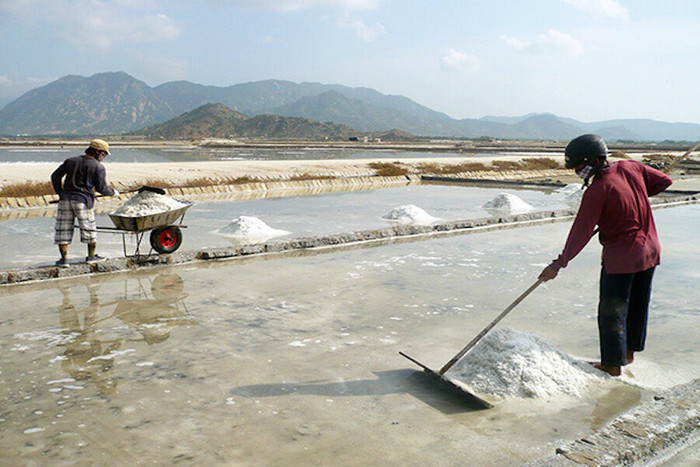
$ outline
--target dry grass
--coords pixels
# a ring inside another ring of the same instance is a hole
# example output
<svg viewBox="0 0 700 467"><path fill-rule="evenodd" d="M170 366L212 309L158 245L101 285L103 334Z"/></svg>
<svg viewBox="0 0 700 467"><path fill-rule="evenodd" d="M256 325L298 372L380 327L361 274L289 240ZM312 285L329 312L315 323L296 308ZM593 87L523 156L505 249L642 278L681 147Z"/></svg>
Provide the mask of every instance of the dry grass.
<svg viewBox="0 0 700 467"><path fill-rule="evenodd" d="M497 160L492 162L492 164L498 171L517 170L522 169L522 163L518 161L499 161Z"/></svg>
<svg viewBox="0 0 700 467"><path fill-rule="evenodd" d="M408 174L408 169L400 164L402 163L398 162L375 162L369 163L369 167L375 170L378 176L402 176Z"/></svg>
<svg viewBox="0 0 700 467"><path fill-rule="evenodd" d="M0 187L0 197L18 197L41 196L55 194L51 182L26 182L24 183L14 184L2 187Z"/></svg>
<svg viewBox="0 0 700 467"><path fill-rule="evenodd" d="M290 181L317 180L332 179L336 177L329 175L315 175L307 173L303 173L301 174L294 175L289 178Z"/></svg>
<svg viewBox="0 0 700 467"><path fill-rule="evenodd" d="M543 157L541 158L527 158L520 161L494 161L490 166L480 162L469 162L457 164L449 164L443 165L435 163L421 163L416 166L419 172L435 174L451 174L467 172L492 171L519 170L541 170L562 169L563 165L552 159Z"/></svg>
<svg viewBox="0 0 700 467"><path fill-rule="evenodd" d="M522 168L526 170L541 170L564 169L563 165L553 159L546 157L542 157L538 158L526 158L521 161Z"/></svg>
<svg viewBox="0 0 700 467"><path fill-rule="evenodd" d="M464 162L466 163L441 165L436 163L422 163L417 165L417 169L421 172L435 174L452 174L466 172L473 172L491 170L485 164L478 162Z"/></svg>

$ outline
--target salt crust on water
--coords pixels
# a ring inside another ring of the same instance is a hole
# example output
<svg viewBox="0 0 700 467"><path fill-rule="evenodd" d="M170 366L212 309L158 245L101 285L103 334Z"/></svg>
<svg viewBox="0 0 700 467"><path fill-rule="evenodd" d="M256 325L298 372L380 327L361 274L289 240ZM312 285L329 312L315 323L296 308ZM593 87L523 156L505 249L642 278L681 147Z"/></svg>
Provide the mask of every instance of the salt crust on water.
<svg viewBox="0 0 700 467"><path fill-rule="evenodd" d="M253 240L263 240L291 233L284 230L274 229L258 218L249 216L241 216L231 221L226 227L215 232L221 235L234 238Z"/></svg>
<svg viewBox="0 0 700 467"><path fill-rule="evenodd" d="M566 395L573 396L580 396L589 384L600 381L600 372L584 362L573 358L537 336L507 328L495 330L482 339L467 355L450 369L448 375L452 378L463 381L469 385L478 393L489 394L502 397L543 398Z"/></svg>
<svg viewBox="0 0 700 467"><path fill-rule="evenodd" d="M388 213L381 217L386 220L403 224L409 224L426 225L434 222L440 219L430 216L427 212L421 208L411 204L407 205L402 205L394 208Z"/></svg>
<svg viewBox="0 0 700 467"><path fill-rule="evenodd" d="M481 206L488 211L492 211L502 213L514 214L525 213L531 211L533 207L518 197L508 193L502 193L497 196L483 205Z"/></svg>
<svg viewBox="0 0 700 467"><path fill-rule="evenodd" d="M181 208L187 205L170 197L149 191L138 193L128 200L111 214L127 217L139 217L161 213Z"/></svg>

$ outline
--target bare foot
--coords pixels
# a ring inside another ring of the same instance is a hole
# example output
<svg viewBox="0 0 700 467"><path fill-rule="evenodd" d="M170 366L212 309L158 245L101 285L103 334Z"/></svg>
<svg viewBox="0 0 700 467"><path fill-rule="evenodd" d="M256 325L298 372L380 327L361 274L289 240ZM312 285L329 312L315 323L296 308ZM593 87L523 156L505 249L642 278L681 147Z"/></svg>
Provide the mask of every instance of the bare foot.
<svg viewBox="0 0 700 467"><path fill-rule="evenodd" d="M621 376L621 367L619 366L612 366L602 365L601 363L597 362L587 362L591 365L598 369L607 373L611 376L617 377L616 376Z"/></svg>
<svg viewBox="0 0 700 467"><path fill-rule="evenodd" d="M630 350L627 350L626 357L627 364L630 364L634 362L634 351Z"/></svg>

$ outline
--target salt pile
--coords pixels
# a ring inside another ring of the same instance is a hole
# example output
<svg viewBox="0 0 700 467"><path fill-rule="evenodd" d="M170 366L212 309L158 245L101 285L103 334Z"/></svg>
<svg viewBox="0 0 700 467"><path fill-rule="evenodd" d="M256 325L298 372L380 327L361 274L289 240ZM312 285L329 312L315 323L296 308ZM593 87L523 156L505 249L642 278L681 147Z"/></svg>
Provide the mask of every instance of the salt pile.
<svg viewBox="0 0 700 467"><path fill-rule="evenodd" d="M531 211L533 207L516 196L508 193L501 193L496 197L481 206L489 212L495 214L519 214Z"/></svg>
<svg viewBox="0 0 700 467"><path fill-rule="evenodd" d="M390 212L383 216L382 218L391 222L405 224L426 225L434 222L440 219L431 216L425 211L419 207L410 204L408 205L404 205L393 208Z"/></svg>
<svg viewBox="0 0 700 467"><path fill-rule="evenodd" d="M214 233L231 238L240 242L250 242L263 241L278 236L289 234L290 232L284 230L274 229L258 218L249 216L240 216L232 221L225 227Z"/></svg>
<svg viewBox="0 0 700 467"><path fill-rule="evenodd" d="M187 204L161 194L149 191L138 193L128 200L121 206L110 214L126 217L139 217L161 213L181 208L187 206Z"/></svg>
<svg viewBox="0 0 700 467"><path fill-rule="evenodd" d="M493 331L481 340L472 350L449 371L449 377L466 382L478 393L495 395L502 397L542 398L565 395L580 396L589 384L599 380L599 372L585 362L579 361L563 353L547 342L536 336L507 328Z"/></svg>
<svg viewBox="0 0 700 467"><path fill-rule="evenodd" d="M581 201L584 191L581 184L569 184L556 191L564 196L562 198L564 202L570 206L575 207L579 205Z"/></svg>

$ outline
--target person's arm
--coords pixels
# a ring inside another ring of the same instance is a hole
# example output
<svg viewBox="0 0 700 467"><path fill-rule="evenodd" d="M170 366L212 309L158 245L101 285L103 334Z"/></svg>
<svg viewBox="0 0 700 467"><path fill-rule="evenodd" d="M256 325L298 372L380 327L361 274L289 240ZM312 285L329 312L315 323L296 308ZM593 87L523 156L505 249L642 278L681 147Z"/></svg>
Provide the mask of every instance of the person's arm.
<svg viewBox="0 0 700 467"><path fill-rule="evenodd" d="M653 196L663 191L670 186L673 182L669 176L662 172L646 165L642 164L643 175L647 190L648 196Z"/></svg>
<svg viewBox="0 0 700 467"><path fill-rule="evenodd" d="M115 191L107 185L106 176L106 171L104 167L100 163L97 167L94 183L95 190L103 195L107 196L111 196L115 195Z"/></svg>
<svg viewBox="0 0 700 467"><path fill-rule="evenodd" d="M583 249L593 236L602 212L603 204L603 193L590 187L584 194L578 213L570 230L564 247L562 253L548 266L540 274L539 278L546 281L555 278L559 270L566 267L571 260Z"/></svg>
<svg viewBox="0 0 700 467"><path fill-rule="evenodd" d="M65 167L65 163L63 163L51 174L51 180L55 193L60 196L60 195L63 190L62 183L62 179L66 173Z"/></svg>

